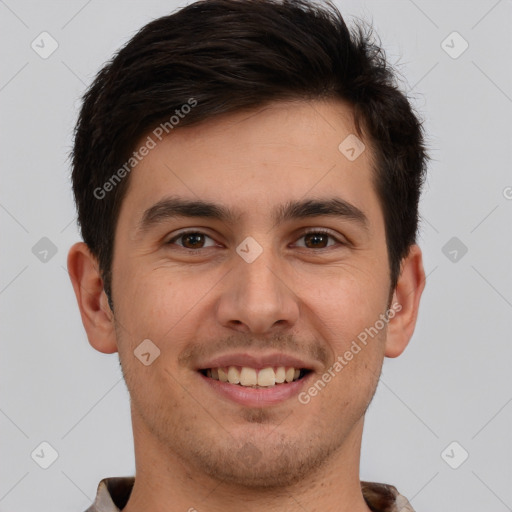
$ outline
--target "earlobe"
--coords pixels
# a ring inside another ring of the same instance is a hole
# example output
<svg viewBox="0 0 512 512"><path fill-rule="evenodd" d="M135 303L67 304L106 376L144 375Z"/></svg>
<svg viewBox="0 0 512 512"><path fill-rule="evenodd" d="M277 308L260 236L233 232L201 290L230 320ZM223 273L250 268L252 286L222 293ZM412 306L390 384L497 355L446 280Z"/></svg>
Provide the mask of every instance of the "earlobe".
<svg viewBox="0 0 512 512"><path fill-rule="evenodd" d="M83 324L88 336L89 343L97 350L103 353L112 353L117 351L117 345L114 326L114 319L108 303L96 258L92 255L87 245L83 241L73 245L69 251L67 262L68 270L77 300Z"/></svg>
<svg viewBox="0 0 512 512"><path fill-rule="evenodd" d="M420 300L425 284L425 275L423 267L421 249L416 245L412 245L408 255L402 262L401 272L393 296L391 307L395 312L394 316L389 320L387 334L385 356L392 358L399 356L405 349L414 331L417 318Z"/></svg>

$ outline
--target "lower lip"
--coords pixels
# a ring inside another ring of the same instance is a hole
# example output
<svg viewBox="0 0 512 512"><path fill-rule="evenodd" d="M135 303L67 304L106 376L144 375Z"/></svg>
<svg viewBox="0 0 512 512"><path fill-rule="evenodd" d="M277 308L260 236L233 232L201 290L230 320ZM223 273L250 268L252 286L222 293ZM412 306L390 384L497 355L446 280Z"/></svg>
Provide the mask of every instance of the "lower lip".
<svg viewBox="0 0 512 512"><path fill-rule="evenodd" d="M300 390L304 387L309 379L314 374L311 372L301 379L290 383L277 384L273 386L265 388L258 388L244 387L240 385L234 385L207 377L198 372L199 375L214 391L227 398L242 405L250 407L260 407L273 405L281 403L299 394Z"/></svg>

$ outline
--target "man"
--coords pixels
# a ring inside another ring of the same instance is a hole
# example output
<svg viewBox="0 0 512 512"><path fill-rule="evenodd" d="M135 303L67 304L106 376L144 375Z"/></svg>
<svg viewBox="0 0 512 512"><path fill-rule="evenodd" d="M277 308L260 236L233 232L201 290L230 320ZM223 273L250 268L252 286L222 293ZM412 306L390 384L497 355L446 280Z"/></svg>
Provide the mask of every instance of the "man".
<svg viewBox="0 0 512 512"><path fill-rule="evenodd" d="M419 198L427 161L422 126L396 84L382 52L362 29L349 31L335 6L304 1L248 0L204 0L148 24L103 68L86 94L77 125L73 156L73 185L83 240L69 251L68 267L89 341L101 353L117 352L130 395L137 476L102 479L91 512L230 511L238 510L352 512L413 510L393 486L359 481L359 465L364 416L376 389L384 357L400 356L412 336L425 277L416 237Z"/></svg>

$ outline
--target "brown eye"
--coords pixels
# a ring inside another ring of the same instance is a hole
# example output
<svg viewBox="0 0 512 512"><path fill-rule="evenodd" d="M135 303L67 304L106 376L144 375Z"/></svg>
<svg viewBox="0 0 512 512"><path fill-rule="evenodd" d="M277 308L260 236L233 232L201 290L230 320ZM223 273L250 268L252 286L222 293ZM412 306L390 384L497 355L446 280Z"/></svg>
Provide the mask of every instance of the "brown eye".
<svg viewBox="0 0 512 512"><path fill-rule="evenodd" d="M198 233L193 233L189 234L183 235L182 234L183 244L184 247L194 249L202 247L204 243L204 238L202 234Z"/></svg>
<svg viewBox="0 0 512 512"><path fill-rule="evenodd" d="M309 233L304 236L306 246L309 248L323 248L327 246L329 235L321 233Z"/></svg>
<svg viewBox="0 0 512 512"><path fill-rule="evenodd" d="M177 245L186 249L200 249L212 246L216 244L205 245L207 239L213 240L208 236L201 232L193 231L185 232L178 235L167 242L167 244L172 245L179 241L181 241Z"/></svg>
<svg viewBox="0 0 512 512"><path fill-rule="evenodd" d="M313 249L323 249L336 244L337 243L329 243L329 239L333 240L339 244L342 243L330 233L324 231L318 230L316 231L311 231L303 234L299 239L304 239L304 245L300 245L298 246Z"/></svg>

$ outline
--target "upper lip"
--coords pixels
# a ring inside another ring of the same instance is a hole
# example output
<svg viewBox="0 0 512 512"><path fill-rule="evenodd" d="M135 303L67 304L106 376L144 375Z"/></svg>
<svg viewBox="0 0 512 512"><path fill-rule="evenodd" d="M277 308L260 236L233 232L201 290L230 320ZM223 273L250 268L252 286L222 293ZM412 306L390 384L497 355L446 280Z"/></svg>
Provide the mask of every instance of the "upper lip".
<svg viewBox="0 0 512 512"><path fill-rule="evenodd" d="M247 367L258 369L262 369L268 367L292 367L298 369L304 369L313 370L318 367L317 363L299 358L295 356L282 353L252 354L244 352L221 355L208 360L197 365L197 370L201 370L213 368L234 366Z"/></svg>

